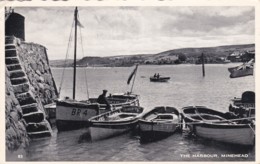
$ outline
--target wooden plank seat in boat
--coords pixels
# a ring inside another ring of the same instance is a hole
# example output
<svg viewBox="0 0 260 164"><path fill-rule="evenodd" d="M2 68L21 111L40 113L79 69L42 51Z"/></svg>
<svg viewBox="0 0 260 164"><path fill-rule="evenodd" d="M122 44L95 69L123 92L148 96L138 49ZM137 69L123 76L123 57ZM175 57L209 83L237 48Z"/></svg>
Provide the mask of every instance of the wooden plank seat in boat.
<svg viewBox="0 0 260 164"><path fill-rule="evenodd" d="M175 120L169 119L155 119L151 121L156 122L167 123L171 123L175 122Z"/></svg>
<svg viewBox="0 0 260 164"><path fill-rule="evenodd" d="M203 121L209 123L210 123L226 124L227 123L232 124L236 124L236 123L231 121L231 120L226 119L220 116L209 114L204 114L206 113L200 114L201 113L197 113L193 114L185 114L188 116L194 119Z"/></svg>
<svg viewBox="0 0 260 164"><path fill-rule="evenodd" d="M225 118L215 115L210 114L206 114L202 113L204 114L196 113L194 114L186 114L187 116L195 119L211 120L227 120Z"/></svg>
<svg viewBox="0 0 260 164"><path fill-rule="evenodd" d="M174 122L176 119L178 123L178 116L177 116L174 114L167 114L169 113L165 114L161 114L155 113L154 114L149 117L151 118L147 118L148 121L159 122Z"/></svg>
<svg viewBox="0 0 260 164"><path fill-rule="evenodd" d="M107 121L122 121L131 119L137 116L139 114L135 113L115 113L115 114L107 116L105 119Z"/></svg>

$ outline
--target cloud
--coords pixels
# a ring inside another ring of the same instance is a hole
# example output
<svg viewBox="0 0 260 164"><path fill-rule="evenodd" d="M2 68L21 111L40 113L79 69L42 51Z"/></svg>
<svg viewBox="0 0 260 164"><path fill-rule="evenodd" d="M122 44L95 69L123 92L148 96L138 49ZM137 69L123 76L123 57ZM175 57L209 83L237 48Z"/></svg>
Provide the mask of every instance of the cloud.
<svg viewBox="0 0 260 164"><path fill-rule="evenodd" d="M210 7L208 6L202 7L138 7L79 7L79 18L84 27L81 31L83 38L84 49L86 53L85 56L106 56L130 54L151 53L157 53L171 49L190 47L205 47L229 44L245 44L254 42L255 20L255 11L254 7ZM25 16L26 41L31 41L47 46L50 59L61 59L65 57L66 50L72 25L74 8L68 7L19 7L14 10ZM79 58L83 56L79 55Z"/></svg>

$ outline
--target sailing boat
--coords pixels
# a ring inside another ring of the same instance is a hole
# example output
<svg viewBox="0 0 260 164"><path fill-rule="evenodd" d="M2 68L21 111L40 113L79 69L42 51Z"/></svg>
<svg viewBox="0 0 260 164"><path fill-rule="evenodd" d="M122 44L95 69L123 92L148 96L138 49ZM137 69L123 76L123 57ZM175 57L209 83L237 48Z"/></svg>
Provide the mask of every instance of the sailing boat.
<svg viewBox="0 0 260 164"><path fill-rule="evenodd" d="M115 110L123 107L124 106L139 106L139 102L138 95L132 94L132 91L125 94L116 94L110 95L107 99L111 105L111 109L107 109L105 104L101 104L97 103L97 98L90 98L84 101L79 101L75 100L75 96L76 92L75 93L76 79L76 66L77 44L77 26L83 26L79 23L78 16L78 10L76 6L74 13L75 30L74 47L74 65L73 70L74 68L73 75L73 99L68 98L68 97L62 100L57 100L56 105L56 124L58 131L63 131L77 129L89 126L89 118L109 111L110 110ZM130 79L134 76L132 75ZM136 75L136 70L135 73Z"/></svg>

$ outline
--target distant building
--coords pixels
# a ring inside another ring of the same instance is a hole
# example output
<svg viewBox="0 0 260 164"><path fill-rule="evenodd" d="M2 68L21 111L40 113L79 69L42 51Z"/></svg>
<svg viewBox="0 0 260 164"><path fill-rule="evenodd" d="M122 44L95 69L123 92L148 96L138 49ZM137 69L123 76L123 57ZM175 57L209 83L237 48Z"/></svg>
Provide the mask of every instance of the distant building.
<svg viewBox="0 0 260 164"><path fill-rule="evenodd" d="M227 58L227 60L230 60L232 62L241 62L241 57L243 54L238 51L234 51L234 52L230 54Z"/></svg>

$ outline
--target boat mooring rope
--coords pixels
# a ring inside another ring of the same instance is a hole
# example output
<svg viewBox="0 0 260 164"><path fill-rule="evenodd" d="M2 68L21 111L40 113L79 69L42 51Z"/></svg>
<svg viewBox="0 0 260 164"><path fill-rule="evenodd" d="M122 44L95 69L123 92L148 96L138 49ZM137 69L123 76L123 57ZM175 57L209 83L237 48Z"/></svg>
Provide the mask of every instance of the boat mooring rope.
<svg viewBox="0 0 260 164"><path fill-rule="evenodd" d="M250 124L248 124L251 129L254 133L255 136L255 131Z"/></svg>
<svg viewBox="0 0 260 164"><path fill-rule="evenodd" d="M71 45L72 35L72 31L74 23L74 18L72 24L72 25L69 38L67 49L66 53L66 57L64 63L64 68L63 68L61 80L58 93L58 97L60 97L60 94L64 78L65 69L68 57L68 55L69 49Z"/></svg>

